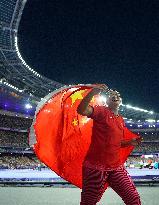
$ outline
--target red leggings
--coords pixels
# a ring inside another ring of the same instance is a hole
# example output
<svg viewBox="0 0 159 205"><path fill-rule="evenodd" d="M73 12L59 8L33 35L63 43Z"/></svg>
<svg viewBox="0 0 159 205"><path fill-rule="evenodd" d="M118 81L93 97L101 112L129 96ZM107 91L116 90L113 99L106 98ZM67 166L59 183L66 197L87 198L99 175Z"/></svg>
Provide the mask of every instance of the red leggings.
<svg viewBox="0 0 159 205"><path fill-rule="evenodd" d="M80 205L96 205L96 204L102 196L104 192L102 191L104 187L105 182L108 182L110 187L120 196L125 203L127 205L141 205L140 197L132 180L129 174L123 165L122 167L114 171L102 171L90 168L84 167L83 165L82 170L82 176L83 178L82 185L81 200Z"/></svg>

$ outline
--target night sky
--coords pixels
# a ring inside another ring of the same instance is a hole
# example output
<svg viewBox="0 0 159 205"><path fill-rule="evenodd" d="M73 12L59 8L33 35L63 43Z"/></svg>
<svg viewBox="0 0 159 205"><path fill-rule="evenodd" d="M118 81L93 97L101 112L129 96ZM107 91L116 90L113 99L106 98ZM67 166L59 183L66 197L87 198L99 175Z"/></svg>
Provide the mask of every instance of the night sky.
<svg viewBox="0 0 159 205"><path fill-rule="evenodd" d="M159 112L159 19L159 1L153 0L115 0L117 1L109 0L98 1L88 0L52 0L48 1L44 0L28 0L24 9L18 32L19 42L19 48L21 53L27 64L41 74L53 80L66 84L93 83L105 83L111 88L117 89L121 94L123 98L123 103L154 111Z"/></svg>

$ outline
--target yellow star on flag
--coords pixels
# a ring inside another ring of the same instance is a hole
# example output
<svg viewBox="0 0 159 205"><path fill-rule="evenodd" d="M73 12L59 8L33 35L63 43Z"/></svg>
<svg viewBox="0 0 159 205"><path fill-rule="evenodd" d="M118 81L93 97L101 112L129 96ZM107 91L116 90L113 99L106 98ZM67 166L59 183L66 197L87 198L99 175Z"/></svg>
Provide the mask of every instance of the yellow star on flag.
<svg viewBox="0 0 159 205"><path fill-rule="evenodd" d="M78 125L78 120L76 119L75 118L72 122L73 125L76 126Z"/></svg>
<svg viewBox="0 0 159 205"><path fill-rule="evenodd" d="M94 95L91 101L93 103L95 100Z"/></svg>
<svg viewBox="0 0 159 205"><path fill-rule="evenodd" d="M74 104L77 99L83 99L82 93L86 92L84 91L86 90L81 90L74 93L74 94L70 96L72 100L72 106Z"/></svg>

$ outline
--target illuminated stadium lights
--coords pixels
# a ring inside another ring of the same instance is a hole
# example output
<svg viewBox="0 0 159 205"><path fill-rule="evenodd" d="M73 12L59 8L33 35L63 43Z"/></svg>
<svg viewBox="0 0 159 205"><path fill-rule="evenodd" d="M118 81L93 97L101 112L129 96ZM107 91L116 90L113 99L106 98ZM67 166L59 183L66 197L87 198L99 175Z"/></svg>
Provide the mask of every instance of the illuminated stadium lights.
<svg viewBox="0 0 159 205"><path fill-rule="evenodd" d="M20 90L16 87L12 85L7 82L6 82L1 79L0 82L2 84L7 85L7 86L20 92L22 92L22 90Z"/></svg>
<svg viewBox="0 0 159 205"><path fill-rule="evenodd" d="M151 122L155 122L155 120L153 119L148 119L144 121Z"/></svg>
<svg viewBox="0 0 159 205"><path fill-rule="evenodd" d="M138 125L138 127L142 127L142 125Z"/></svg>
<svg viewBox="0 0 159 205"><path fill-rule="evenodd" d="M132 120L128 120L125 122L129 123L133 123Z"/></svg>
<svg viewBox="0 0 159 205"><path fill-rule="evenodd" d="M151 125L149 125L149 127L154 127Z"/></svg>
<svg viewBox="0 0 159 205"><path fill-rule="evenodd" d="M27 109L31 109L32 107L32 105L28 103L28 104L25 105L26 110Z"/></svg>
<svg viewBox="0 0 159 205"><path fill-rule="evenodd" d="M39 77L43 77L35 71L28 65L26 63L22 57L19 51L18 46L18 40L16 35L15 37L15 41L14 41L17 54L20 60L22 61L23 65L24 65L34 74Z"/></svg>
<svg viewBox="0 0 159 205"><path fill-rule="evenodd" d="M155 112L151 111L150 111L136 107L130 106L132 105L127 104L126 106L125 104L126 108L128 108L133 109L139 111L140 111L152 114ZM123 105L123 104L122 103L122 105Z"/></svg>

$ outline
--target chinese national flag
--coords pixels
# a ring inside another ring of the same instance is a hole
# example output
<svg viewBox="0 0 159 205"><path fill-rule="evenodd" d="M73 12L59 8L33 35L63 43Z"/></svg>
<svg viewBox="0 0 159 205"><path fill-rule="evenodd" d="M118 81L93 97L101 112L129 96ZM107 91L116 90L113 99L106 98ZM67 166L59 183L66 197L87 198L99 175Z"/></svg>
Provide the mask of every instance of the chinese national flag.
<svg viewBox="0 0 159 205"><path fill-rule="evenodd" d="M82 163L85 157L91 142L91 136L93 121L92 119L82 116L77 114L77 107L85 95L86 96L92 89L94 85L78 85L72 86L64 87L51 93L47 96L38 104L32 125L30 129L29 138L29 142L30 146L33 146L34 151L40 161L47 165L50 168L58 175L62 178L78 187L82 189ZM134 148L134 146L128 146L130 147L121 148L120 153L123 164ZM124 136L125 140L133 138L137 136L131 132L126 128L124 128ZM93 106L97 105L101 105L103 103L99 100L99 96L94 96L90 104ZM109 186L106 184L105 189Z"/></svg>

